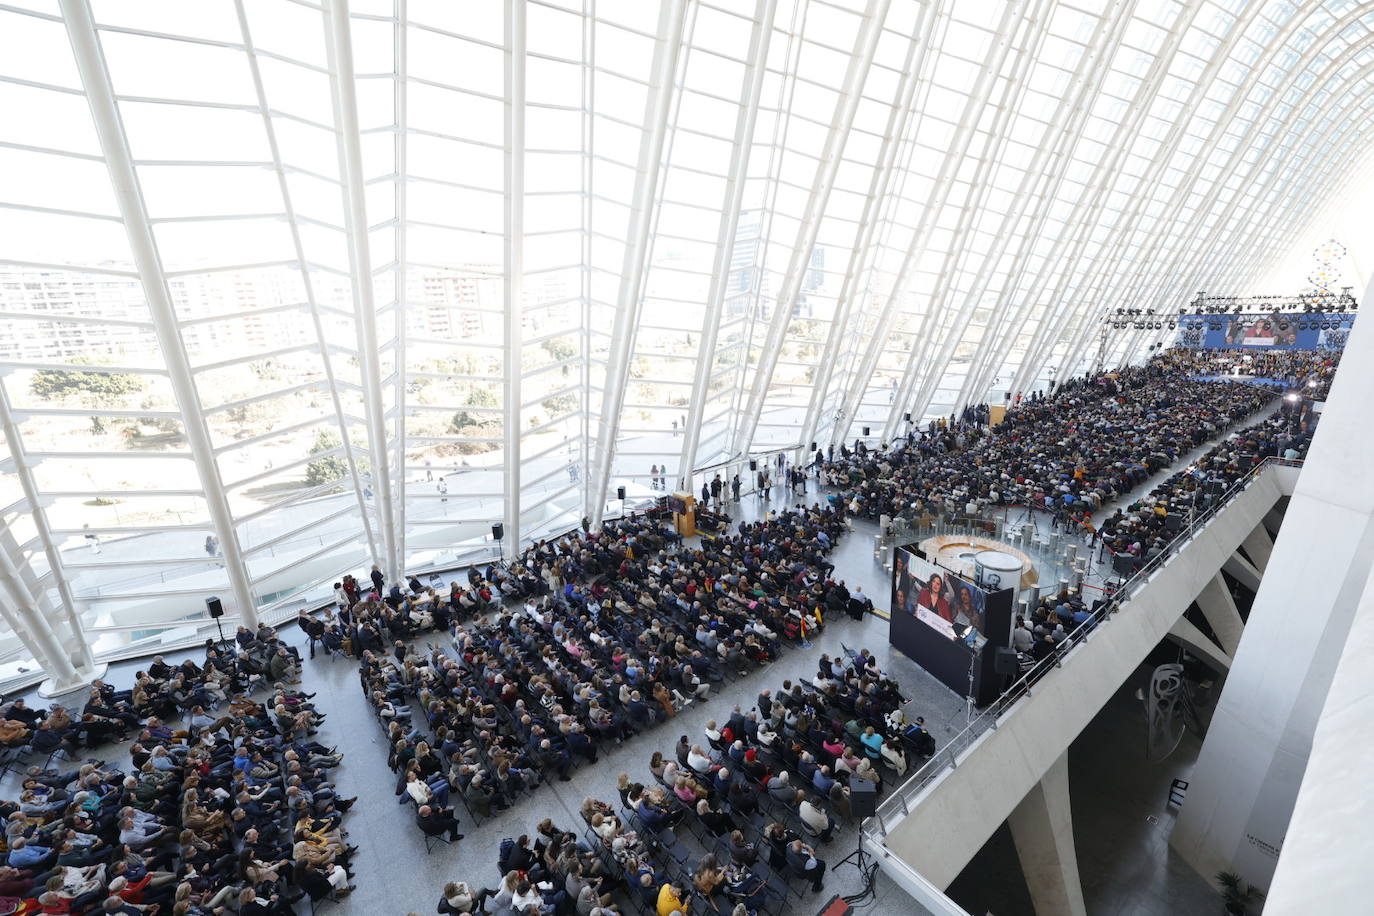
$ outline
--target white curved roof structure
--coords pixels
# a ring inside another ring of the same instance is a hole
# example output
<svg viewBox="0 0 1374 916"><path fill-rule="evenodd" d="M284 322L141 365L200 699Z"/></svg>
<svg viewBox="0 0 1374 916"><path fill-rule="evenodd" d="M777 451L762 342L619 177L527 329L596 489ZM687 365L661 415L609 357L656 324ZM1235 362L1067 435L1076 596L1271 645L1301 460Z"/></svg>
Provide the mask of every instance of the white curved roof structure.
<svg viewBox="0 0 1374 916"><path fill-rule="evenodd" d="M327 594L339 574L378 562L392 574L494 556L489 526L503 522L506 547L560 531L664 485L700 487L695 471L735 473L751 453L902 433L906 424L1101 362L1137 358L1170 335L1166 322L1106 331L1101 318L1119 308L1172 312L1198 292L1252 292L1364 187L1374 71L1373 8L1350 0L1305 3L1232 0L251 0L10 0L0 6L0 416L4 429L0 594L10 632L0 673L117 653L202 632L205 596L220 595L234 619L280 616Z"/></svg>

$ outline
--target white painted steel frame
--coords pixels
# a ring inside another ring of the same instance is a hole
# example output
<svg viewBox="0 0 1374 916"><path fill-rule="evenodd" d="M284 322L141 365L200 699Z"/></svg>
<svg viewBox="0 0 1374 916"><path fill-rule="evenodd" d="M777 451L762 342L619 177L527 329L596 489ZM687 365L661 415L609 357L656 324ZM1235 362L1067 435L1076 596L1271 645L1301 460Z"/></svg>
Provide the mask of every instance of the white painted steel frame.
<svg viewBox="0 0 1374 916"><path fill-rule="evenodd" d="M699 343L688 414L678 468L677 483L679 489L690 492L709 388L715 362L716 350L745 190L745 176L754 140L777 4L777 0L756 0L744 81L737 116L701 337Z"/></svg>
<svg viewBox="0 0 1374 916"><path fill-rule="evenodd" d="M750 451L789 324L796 306L839 167L843 151L875 53L890 0L868 0L836 104L795 243L792 247L788 270L775 302L749 395L735 438L735 457L743 457Z"/></svg>
<svg viewBox="0 0 1374 916"><path fill-rule="evenodd" d="M167 369L168 377L181 414L189 448L203 487L206 504L220 545L238 616L245 626L257 627L256 604L204 416L163 267L92 16L88 0L60 0L64 20L140 280Z"/></svg>
<svg viewBox="0 0 1374 916"><path fill-rule="evenodd" d="M360 140L348 0L327 0L323 7L325 39L330 61L330 82L341 174L356 334L373 478L373 491L377 507L376 517L382 546L384 572L390 582L403 572L399 564L385 416L385 404L382 392L376 302L364 188L365 181Z"/></svg>
<svg viewBox="0 0 1374 916"><path fill-rule="evenodd" d="M641 140L613 328L603 390L598 435L594 447L594 464L587 495L592 504L584 507L593 528L599 529L606 503L624 397L642 302L651 224L660 173L677 68L685 22L686 0L664 0L661 6L644 121L646 126Z"/></svg>
<svg viewBox="0 0 1374 916"><path fill-rule="evenodd" d="M504 448L504 543L509 545L508 559L514 560L520 551L521 536L522 422L522 363L524 255L526 67L526 0L505 0L504 107L504 246L505 271L503 276L505 373L503 436Z"/></svg>

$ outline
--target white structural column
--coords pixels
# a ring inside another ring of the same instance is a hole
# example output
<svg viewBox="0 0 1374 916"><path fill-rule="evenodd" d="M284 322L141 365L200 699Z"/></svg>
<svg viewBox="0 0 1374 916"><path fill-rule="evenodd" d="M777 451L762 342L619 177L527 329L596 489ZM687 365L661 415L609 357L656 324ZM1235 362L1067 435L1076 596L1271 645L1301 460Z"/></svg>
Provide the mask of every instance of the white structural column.
<svg viewBox="0 0 1374 916"><path fill-rule="evenodd" d="M831 119L830 124L782 285L776 298L748 397L735 438L734 452L741 457L749 452L788 327L796 305L840 164L841 158L873 59L890 0L868 0Z"/></svg>
<svg viewBox="0 0 1374 916"><path fill-rule="evenodd" d="M8 443L14 472L19 481L29 507L36 534L43 548L51 576L56 586L61 604L61 615L69 633L69 640L65 647L69 659L82 674L92 681L104 674L105 666L101 665L97 671L90 646L86 638L75 599L66 576L61 553L56 544L34 479L33 470L15 420L7 389L0 384L0 426Z"/></svg>
<svg viewBox="0 0 1374 916"><path fill-rule="evenodd" d="M1169 637L1187 649L1195 655L1211 664L1219 673L1223 673L1229 669L1232 661L1232 656L1223 650L1202 631L1185 617L1180 617L1173 625L1168 633Z"/></svg>
<svg viewBox="0 0 1374 916"><path fill-rule="evenodd" d="M1369 652L1374 643L1374 570L1366 581L1344 649L1336 665L1330 689L1320 711L1309 758L1288 829L1288 836L1264 904L1264 912L1273 916L1316 913L1329 914L1361 913L1369 911L1368 875L1370 823L1374 818L1374 797L1364 789L1374 735L1374 695L1369 686Z"/></svg>
<svg viewBox="0 0 1374 916"><path fill-rule="evenodd" d="M594 527L599 528L606 502L625 391L642 302L650 233L677 70L685 23L685 0L665 0L660 7L650 86L646 98L644 124L617 299L617 309L613 327L594 456L594 465L589 484L587 513Z"/></svg>
<svg viewBox="0 0 1374 916"><path fill-rule="evenodd" d="M873 330L858 360L858 371L850 377L842 402L831 428L829 439L832 446L842 442L856 417L864 395L875 373L891 330L900 312L904 290L918 250L923 247L924 232L928 232L934 217L928 217L928 208L922 210L922 222L906 251L897 274L874 324ZM942 16L941 0L932 0L922 5L923 22L917 25L920 38L917 72L906 75L921 83L919 69L928 61L932 40ZM962 125L956 129L956 141L962 136L966 145L971 132L961 132ZM942 171L953 167L947 155L942 164ZM973 110L971 99L963 110L966 116ZM937 177L937 189L943 181Z"/></svg>
<svg viewBox="0 0 1374 916"><path fill-rule="evenodd" d="M1260 571L1252 564L1237 552L1227 559L1222 570L1231 575L1254 592L1259 589L1262 577Z"/></svg>
<svg viewBox="0 0 1374 916"><path fill-rule="evenodd" d="M260 115L262 119L282 201L312 321L312 327L319 346L329 395L337 420L342 453L349 471L349 475L369 549L369 556L374 564L381 563L360 477L333 365L333 358L324 330L310 269L307 265L295 210L280 152L280 148L243 0L235 0L236 12L253 82Z"/></svg>
<svg viewBox="0 0 1374 916"><path fill-rule="evenodd" d="M860 219L860 229L852 250L823 353L818 363L801 435L801 446L808 449L815 437L844 340L856 336L850 320L855 301L865 298L864 285L868 280L877 251L874 241L880 219L880 208L889 203L892 185L900 171L897 167L898 151L910 120L925 44L919 37L925 33L925 20L930 11L930 4L922 4L909 42L901 76L895 93Z"/></svg>
<svg viewBox="0 0 1374 916"><path fill-rule="evenodd" d="M147 304L215 532L219 540L231 591L242 624L251 627L257 626L256 604L193 377L166 278L91 13L88 0L61 0L63 17Z"/></svg>
<svg viewBox="0 0 1374 916"><path fill-rule="evenodd" d="M1366 421L1368 392L1374 389L1374 328L1357 321L1282 526L1238 650L1190 782L1188 796L1171 837L1171 845L1204 877L1228 868L1263 890L1269 886L1306 768L1316 725L1374 562L1374 479L1366 467L1374 431Z"/></svg>
<svg viewBox="0 0 1374 916"><path fill-rule="evenodd" d="M407 205L408 183L408 46L408 0L395 0L393 31L393 115L394 193L395 215L394 219L395 261L393 269L393 326L395 330L394 359L393 431L394 467L397 474L394 533L399 574L403 574L407 565L406 536L407 475L406 466L406 403L407 397L406 354L408 302Z"/></svg>
<svg viewBox="0 0 1374 916"><path fill-rule="evenodd" d="M336 136L341 170L357 344L377 512L377 520L388 581L402 573L397 552L394 506L380 370L376 309L358 119L348 0L328 0L324 8L326 42L329 53Z"/></svg>
<svg viewBox="0 0 1374 916"><path fill-rule="evenodd" d="M904 295L912 271L924 253L935 226L950 197L954 183L966 159L970 146L1010 48L1015 29L1020 22L1025 0L1009 0L1003 7L996 35L990 43L982 66L966 99L948 151L944 156L930 196L922 208L920 218L890 294L898 300ZM902 416L910 399L915 376L924 359L935 311L941 303L928 301L917 333L912 342L905 367L892 404L890 416ZM886 334L881 334L869 343L874 352L872 363L867 357L863 364L876 366ZM890 422L884 430L884 436L895 435L896 426ZM919 423L922 418L913 413L913 421ZM851 404L858 405L851 390ZM836 432L836 443L844 434ZM846 420L854 415L846 410ZM864 378L857 384L867 385Z"/></svg>
<svg viewBox="0 0 1374 916"><path fill-rule="evenodd" d="M526 0L505 0L505 24L504 177L505 183L503 300L505 305L504 442L504 543L509 545L509 557L512 561L519 554L521 534L521 477L523 298L525 118L526 110Z"/></svg>
<svg viewBox="0 0 1374 916"><path fill-rule="evenodd" d="M1244 632L1244 624L1225 579L1221 574L1217 572L1199 594L1195 601L1221 646L1229 656L1234 657Z"/></svg>
<svg viewBox="0 0 1374 916"><path fill-rule="evenodd" d="M1251 532L1241 544L1249 557L1250 561L1261 574L1265 572L1273 549L1273 540L1261 524Z"/></svg>
<svg viewBox="0 0 1374 916"><path fill-rule="evenodd" d="M37 601L27 585L11 557L10 549L0 549L0 594L0 614L49 676L40 692L46 696L62 693L87 681L76 669L43 615ZM12 541L7 526L3 530L4 540Z"/></svg>
<svg viewBox="0 0 1374 916"><path fill-rule="evenodd" d="M1068 751L1066 750L1010 814L1008 822L1037 916L1086 916L1074 844L1068 773Z"/></svg>
<svg viewBox="0 0 1374 916"><path fill-rule="evenodd" d="M691 479L701 438L701 428L715 360L715 351L731 269L731 264L745 188L745 175L753 142L777 4L777 0L756 0L745 78L737 117L708 295L702 334L699 344L688 415L678 469L678 489L692 491Z"/></svg>

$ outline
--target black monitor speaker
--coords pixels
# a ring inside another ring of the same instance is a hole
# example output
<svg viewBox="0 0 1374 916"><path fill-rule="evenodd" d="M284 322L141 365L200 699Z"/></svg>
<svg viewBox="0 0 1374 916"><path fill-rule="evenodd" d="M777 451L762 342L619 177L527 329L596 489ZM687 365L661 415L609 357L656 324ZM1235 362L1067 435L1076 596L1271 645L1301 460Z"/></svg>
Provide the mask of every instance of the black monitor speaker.
<svg viewBox="0 0 1374 916"><path fill-rule="evenodd" d="M617 500L624 501L626 497L626 489L623 485L617 488Z"/></svg>
<svg viewBox="0 0 1374 916"><path fill-rule="evenodd" d="M817 450L817 444L814 440L810 445L810 450L814 452L815 451Z"/></svg>
<svg viewBox="0 0 1374 916"><path fill-rule="evenodd" d="M870 436L870 427L864 425L863 430L863 436L867 437Z"/></svg>
<svg viewBox="0 0 1374 916"><path fill-rule="evenodd" d="M1009 675L1016 674L1019 669L1016 650L999 646L994 657L994 671L1000 675Z"/></svg>
<svg viewBox="0 0 1374 916"><path fill-rule="evenodd" d="M500 542L504 536L504 527L503 523L494 523L491 529L493 539Z"/></svg>
<svg viewBox="0 0 1374 916"><path fill-rule="evenodd" d="M223 616L224 612L221 600L215 596L210 596L205 599L208 613L212 619L217 619Z"/></svg>
<svg viewBox="0 0 1374 916"><path fill-rule="evenodd" d="M757 470L757 461L753 459L750 459L749 464L749 468L752 472Z"/></svg>
<svg viewBox="0 0 1374 916"><path fill-rule="evenodd" d="M912 422L912 415L910 412L906 412L904 416L905 416L905 421L909 423Z"/></svg>
<svg viewBox="0 0 1374 916"><path fill-rule="evenodd" d="M853 815L861 820L876 815L877 801L878 794L876 784L865 779L855 778L850 780L850 807Z"/></svg>

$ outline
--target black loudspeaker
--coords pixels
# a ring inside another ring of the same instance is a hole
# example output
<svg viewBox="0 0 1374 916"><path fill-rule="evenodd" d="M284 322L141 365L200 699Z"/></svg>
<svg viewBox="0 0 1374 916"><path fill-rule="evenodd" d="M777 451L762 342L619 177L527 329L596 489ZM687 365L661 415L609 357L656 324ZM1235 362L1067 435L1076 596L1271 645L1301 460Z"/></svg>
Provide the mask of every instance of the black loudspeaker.
<svg viewBox="0 0 1374 916"><path fill-rule="evenodd" d="M1016 650L999 646L994 657L994 671L1000 675L1009 675L1016 674L1019 669Z"/></svg>
<svg viewBox="0 0 1374 916"><path fill-rule="evenodd" d="M810 450L814 452L815 451L817 450L817 443L813 441L810 445Z"/></svg>
<svg viewBox="0 0 1374 916"><path fill-rule="evenodd" d="M504 527L503 523L496 523L492 525L492 535L494 540L501 541L504 536Z"/></svg>
<svg viewBox="0 0 1374 916"><path fill-rule="evenodd" d="M749 469L752 471L757 471L757 461L753 459L750 459L749 464Z"/></svg>
<svg viewBox="0 0 1374 916"><path fill-rule="evenodd" d="M626 490L624 486L617 487L617 499L621 501L625 500L626 496Z"/></svg>
<svg viewBox="0 0 1374 916"><path fill-rule="evenodd" d="M215 596L205 598L208 614L213 619L217 619L223 616L224 612L221 600Z"/></svg>
<svg viewBox="0 0 1374 916"><path fill-rule="evenodd" d="M863 436L866 437L870 436L870 427L864 425L863 430Z"/></svg>
<svg viewBox="0 0 1374 916"><path fill-rule="evenodd" d="M861 820L865 818L875 816L877 805L877 786L872 782L859 778L855 778L850 780L850 806L853 815Z"/></svg>
<svg viewBox="0 0 1374 916"><path fill-rule="evenodd" d="M908 411L905 415L905 421L909 423L912 422L912 414Z"/></svg>

